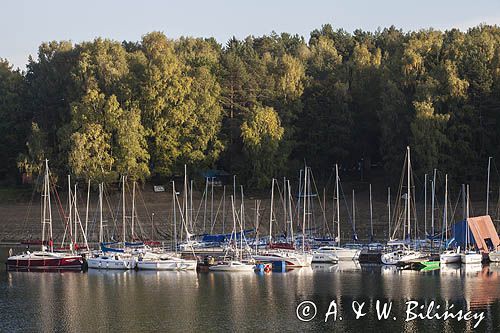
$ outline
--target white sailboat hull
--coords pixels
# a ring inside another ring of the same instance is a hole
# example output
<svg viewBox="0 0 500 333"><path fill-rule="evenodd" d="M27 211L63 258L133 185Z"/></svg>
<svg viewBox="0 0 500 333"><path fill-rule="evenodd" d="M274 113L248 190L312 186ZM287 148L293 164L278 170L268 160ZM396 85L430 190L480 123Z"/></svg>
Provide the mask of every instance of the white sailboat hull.
<svg viewBox="0 0 500 333"><path fill-rule="evenodd" d="M453 252L451 253L444 253L440 255L440 263L443 264L460 263L461 261L461 257L460 253Z"/></svg>
<svg viewBox="0 0 500 333"><path fill-rule="evenodd" d="M482 261L482 255L478 253L462 253L461 256L461 262L464 264L480 264Z"/></svg>
<svg viewBox="0 0 500 333"><path fill-rule="evenodd" d="M489 253L489 260L493 262L500 262L500 251L494 251Z"/></svg>
<svg viewBox="0 0 500 333"><path fill-rule="evenodd" d="M397 251L384 254L381 256L381 260L383 264L388 265L395 265L416 259L419 259L423 257L423 253L416 251L404 251L401 250Z"/></svg>
<svg viewBox="0 0 500 333"><path fill-rule="evenodd" d="M317 250L313 255L313 262L327 262L348 261L357 260L359 256L360 250L358 249L353 249L331 246L325 246L327 247L322 247ZM321 257L328 258L327 254L331 257L332 261L321 261Z"/></svg>
<svg viewBox="0 0 500 333"><path fill-rule="evenodd" d="M255 266L251 264L248 264L242 263L238 261L232 261L230 262L226 262L222 263L212 266L209 267L209 270L214 271L235 272L253 272L255 268Z"/></svg>
<svg viewBox="0 0 500 333"><path fill-rule="evenodd" d="M332 253L320 252L315 252L317 253L313 253L313 257L312 262L315 263L336 263L340 260L339 259L336 255Z"/></svg>
<svg viewBox="0 0 500 333"><path fill-rule="evenodd" d="M178 270L196 270L197 266L197 260L171 259L167 259L165 260L159 259L155 260L142 260L137 262L137 268L140 270L173 270L171 271Z"/></svg>
<svg viewBox="0 0 500 333"><path fill-rule="evenodd" d="M91 269L100 269L121 270L126 270L135 269L136 265L136 258L132 257L108 256L100 256L95 258L90 258L87 260L88 268Z"/></svg>
<svg viewBox="0 0 500 333"><path fill-rule="evenodd" d="M287 266L296 267L310 267L312 263L313 258L313 254L279 251L271 251L266 253L258 255L252 256L258 262L262 262L269 263L276 262L285 261Z"/></svg>

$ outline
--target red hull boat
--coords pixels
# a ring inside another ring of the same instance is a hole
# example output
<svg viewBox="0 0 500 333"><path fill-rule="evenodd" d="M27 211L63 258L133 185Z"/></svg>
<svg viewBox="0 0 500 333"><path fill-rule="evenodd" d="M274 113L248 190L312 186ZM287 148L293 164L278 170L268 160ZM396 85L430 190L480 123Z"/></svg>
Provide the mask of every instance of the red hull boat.
<svg viewBox="0 0 500 333"><path fill-rule="evenodd" d="M26 253L19 255L9 257L7 261L7 268L10 270L58 270L62 269L67 270L82 270L83 260L82 256L63 253L46 252L40 251L40 252Z"/></svg>

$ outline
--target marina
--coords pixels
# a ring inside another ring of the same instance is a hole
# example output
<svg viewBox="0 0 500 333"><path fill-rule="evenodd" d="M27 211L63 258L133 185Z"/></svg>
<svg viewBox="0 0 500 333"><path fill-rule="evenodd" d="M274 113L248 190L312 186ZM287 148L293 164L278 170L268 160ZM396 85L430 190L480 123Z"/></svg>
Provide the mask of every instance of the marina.
<svg viewBox="0 0 500 333"><path fill-rule="evenodd" d="M381 327L390 331L420 330L427 331L463 331L473 326L474 322L459 321L421 320L405 322L406 300L414 300L426 305L432 300L441 305L452 304L457 308L484 314L485 318L480 324L479 330L489 330L499 326L500 303L497 297L500 293L500 267L496 264L474 267L455 265L447 265L440 270L427 272L400 270L393 266L370 265L342 261L335 265L319 264L282 273L273 272L267 273L240 272L236 273L180 271L89 270L83 274L75 271L34 273L7 271L0 267L0 299L9 300L1 305L0 318L6 331L59 331L130 330L132 326L143 331L163 330L172 331L219 330L229 331L240 330L254 331L261 328L264 320L270 331L295 331L299 328L314 331L341 329L347 331L370 330ZM314 301L320 312L315 320L305 324L295 318L296 306L304 300ZM393 302L392 315L398 317L396 321L377 321L375 306L376 300ZM324 322L324 315L332 299L341 305L343 320ZM352 301L366 302L367 316L357 320L349 305ZM0 250L0 259L5 261L8 249L3 246Z"/></svg>
<svg viewBox="0 0 500 333"><path fill-rule="evenodd" d="M302 2L198 1L140 3L89 0L85 2L6 2L0 31L4 33L0 47L0 317L0 332L446 332L500 332L500 1L472 3L447 0L402 4L394 2Z"/></svg>
<svg viewBox="0 0 500 333"><path fill-rule="evenodd" d="M68 175L68 199L66 209L61 204L59 194L50 183L51 175L47 159L41 179L42 188L40 204L41 239L25 243L27 250L17 255L11 248L5 266L10 270L144 270L163 271L203 270L226 272L262 271L281 270L309 267L314 263L332 264L347 261L395 266L399 269L439 270L440 266L455 263L470 265L497 261L496 249L500 246L500 239L489 215L470 218L470 202L469 185L463 185L460 194L465 220L454 224L448 221L448 174L445 178L442 233L426 234L426 238L418 238L415 194L411 163L410 147L407 147L398 197L391 212L388 193L388 211L395 219L389 223L391 235L386 243L374 243L372 196L372 187L369 185L370 231L369 244L357 241L354 192L352 198L352 209L346 222L340 215L341 188L338 165L335 166L332 226L320 224L325 221L325 198L321 201L311 169L306 166L300 171L297 196L292 196L291 180L283 179L283 188L272 178L268 234L262 238L262 224L260 201L256 200L251 223L245 211L244 191L242 185L238 194L234 176L228 216L232 221L231 234L206 233L207 222L215 229L219 210L215 215L212 207L207 221L208 178L203 195L204 201L203 224L198 220L200 209L193 218L193 185L185 168L181 196L172 181L172 219L167 225L174 234L157 230L157 236L164 235L162 240L155 239L154 225L151 219L151 238L146 238L137 211L136 197L141 194L134 180L130 190L125 176L121 177L119 202L113 229L108 229L104 216L104 183L98 184L98 201L93 221L89 219L90 181L87 186L86 209L84 223L79 213L76 184L72 186L71 179ZM60 246L55 246L55 240L59 238L53 231L52 197L56 198L65 227ZM341 246L341 228L347 227L352 229L354 242ZM312 208L318 202L324 219L315 219ZM434 181L432 187L432 206L437 202ZM213 180L210 207L214 206ZM281 216L276 214L277 207L284 209ZM275 192L282 202L275 203ZM434 209L432 209L432 228L434 228ZM226 201L224 189L221 203ZM29 245L41 248L32 251ZM89 246L89 240L93 240L94 247ZM226 222L226 216L222 216L222 223ZM131 205L130 216L127 205Z"/></svg>

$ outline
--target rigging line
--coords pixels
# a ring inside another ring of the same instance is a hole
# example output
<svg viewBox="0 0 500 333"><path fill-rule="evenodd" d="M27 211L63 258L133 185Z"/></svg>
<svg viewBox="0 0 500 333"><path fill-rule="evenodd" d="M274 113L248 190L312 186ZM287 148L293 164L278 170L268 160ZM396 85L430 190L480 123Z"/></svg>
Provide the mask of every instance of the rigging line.
<svg viewBox="0 0 500 333"><path fill-rule="evenodd" d="M213 224L212 222L210 233L213 233L215 228L216 223L218 216L219 213L222 206L223 201L223 197L221 196L218 207L217 206L216 215L215 213Z"/></svg>
<svg viewBox="0 0 500 333"><path fill-rule="evenodd" d="M109 213L111 216L111 220L113 224L112 235L113 235L113 239L114 241L114 236L116 236L118 231L117 221L118 217L118 211L120 210L121 202L122 199L120 194L118 197L119 197L118 205L116 205L116 212L114 215L111 205L109 192L108 194L107 189L102 182L103 186L103 195L107 205ZM109 233L109 227L108 229L107 227L108 231Z"/></svg>
<svg viewBox="0 0 500 333"><path fill-rule="evenodd" d="M346 209L348 217L348 220L351 226L351 231L353 231L355 235L356 233L356 231L354 229L353 220L352 222L352 217L349 205L346 198L341 181L340 180L340 175L339 177L339 185L340 191L342 194L343 199Z"/></svg>
<svg viewBox="0 0 500 333"><path fill-rule="evenodd" d="M456 220L455 219L456 212L458 208L458 206L462 198L462 196L463 194L461 189L459 192L459 194L456 201L454 209L453 208L452 220Z"/></svg>
<svg viewBox="0 0 500 333"><path fill-rule="evenodd" d="M39 183L40 174L38 174L36 179L35 181L35 186L33 188L30 201L23 220L23 235L28 229L28 217L30 216L33 203L36 191L37 186L36 185L37 184Z"/></svg>
<svg viewBox="0 0 500 333"><path fill-rule="evenodd" d="M145 209L147 216L147 218L146 218L148 222L154 223L152 215L149 211L148 206L147 206L143 195L142 192L139 187L139 189L138 190L136 185L136 192L138 192L140 199ZM136 216L137 220L141 230L142 235L144 238L144 233L142 225L140 222L139 216Z"/></svg>
<svg viewBox="0 0 500 333"><path fill-rule="evenodd" d="M329 226L328 222L326 218L326 214L325 209L322 204L321 199L315 180L314 176L311 169L310 168L310 173L312 180L313 185L315 190L317 194L319 204L321 212L322 212L324 223L326 226L328 230L328 232L331 232L329 228ZM314 224L314 221L313 222Z"/></svg>
<svg viewBox="0 0 500 333"><path fill-rule="evenodd" d="M403 221L400 216L400 212L403 211L401 201L402 193L404 185L403 184L406 170L407 162L407 151L405 154L403 166L401 174L400 179L399 185L396 197L394 198L395 202L392 216L395 222L390 224L394 226L393 234L389 237L394 240L395 235L400 231L399 229Z"/></svg>
<svg viewBox="0 0 500 333"><path fill-rule="evenodd" d="M205 187L199 204L198 209L195 216L194 222L198 221L199 214L200 214L202 206L203 206L204 200L208 200L208 196L207 192L208 188L206 187ZM194 223L193 226L193 228L198 224L196 223ZM193 222L192 220L191 222ZM194 233L194 230L193 231Z"/></svg>

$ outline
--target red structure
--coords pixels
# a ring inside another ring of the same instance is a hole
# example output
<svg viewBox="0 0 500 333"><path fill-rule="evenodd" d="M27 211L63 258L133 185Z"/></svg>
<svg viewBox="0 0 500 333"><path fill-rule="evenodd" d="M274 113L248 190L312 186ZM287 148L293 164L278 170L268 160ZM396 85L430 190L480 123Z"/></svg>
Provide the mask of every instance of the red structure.
<svg viewBox="0 0 500 333"><path fill-rule="evenodd" d="M496 249L500 246L500 240L497 232L490 216L488 215L483 216L468 218L469 227L472 233L478 249L481 253L486 254Z"/></svg>

